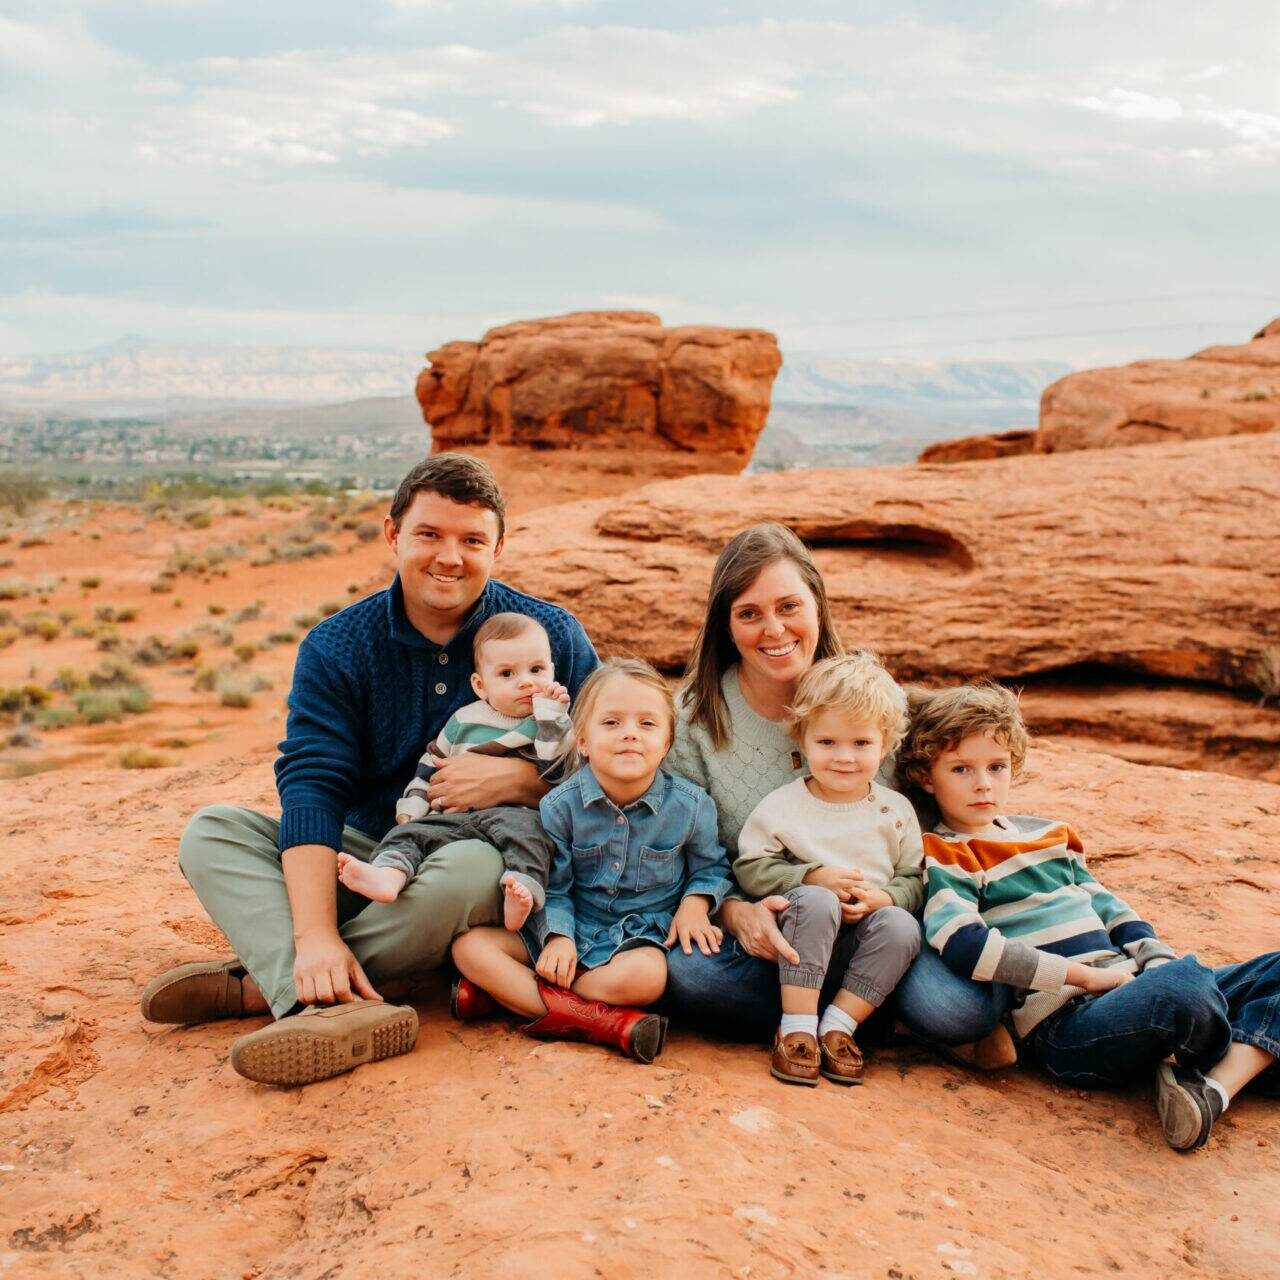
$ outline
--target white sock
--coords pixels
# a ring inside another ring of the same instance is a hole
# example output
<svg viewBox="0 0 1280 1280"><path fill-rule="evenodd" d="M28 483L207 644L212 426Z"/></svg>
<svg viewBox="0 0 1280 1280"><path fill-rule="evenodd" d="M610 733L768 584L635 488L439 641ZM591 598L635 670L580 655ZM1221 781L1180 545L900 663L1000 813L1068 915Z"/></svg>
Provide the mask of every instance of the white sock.
<svg viewBox="0 0 1280 1280"><path fill-rule="evenodd" d="M795 1032L805 1032L816 1036L818 1024L818 1018L816 1014L792 1014L782 1013L779 1031L783 1037Z"/></svg>
<svg viewBox="0 0 1280 1280"><path fill-rule="evenodd" d="M1214 1078L1206 1075L1205 1080L1206 1084L1217 1092L1220 1097L1222 1105L1222 1110L1225 1114L1230 1102L1230 1098L1223 1085Z"/></svg>
<svg viewBox="0 0 1280 1280"><path fill-rule="evenodd" d="M828 1005L822 1014L817 1033L820 1037L834 1030L843 1031L852 1036L855 1032L859 1022L839 1007L833 1003Z"/></svg>

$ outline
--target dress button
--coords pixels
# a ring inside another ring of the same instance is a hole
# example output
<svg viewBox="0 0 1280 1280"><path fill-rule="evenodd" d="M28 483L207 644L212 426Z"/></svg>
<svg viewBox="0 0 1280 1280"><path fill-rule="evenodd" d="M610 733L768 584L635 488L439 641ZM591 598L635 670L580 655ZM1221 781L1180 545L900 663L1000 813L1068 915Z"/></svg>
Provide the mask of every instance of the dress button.
<svg viewBox="0 0 1280 1280"><path fill-rule="evenodd" d="M449 660L447 654L442 652L438 656L438 662L442 665L447 664Z"/></svg>
<svg viewBox="0 0 1280 1280"><path fill-rule="evenodd" d="M435 685L435 693L442 695L447 692L447 686L444 682L440 682Z"/></svg>
<svg viewBox="0 0 1280 1280"><path fill-rule="evenodd" d="M614 870L619 870L620 868L620 864L615 862L616 863L612 864Z"/></svg>
<svg viewBox="0 0 1280 1280"><path fill-rule="evenodd" d="M616 822L619 826L625 824L625 818L621 815L617 817Z"/></svg>

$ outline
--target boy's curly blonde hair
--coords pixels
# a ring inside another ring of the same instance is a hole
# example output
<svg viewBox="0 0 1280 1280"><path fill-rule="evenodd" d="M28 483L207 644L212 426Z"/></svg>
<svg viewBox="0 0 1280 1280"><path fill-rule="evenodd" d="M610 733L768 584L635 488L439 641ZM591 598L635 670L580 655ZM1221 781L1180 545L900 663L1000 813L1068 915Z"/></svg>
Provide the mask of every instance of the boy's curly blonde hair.
<svg viewBox="0 0 1280 1280"><path fill-rule="evenodd" d="M906 729L906 697L874 652L863 650L825 659L813 664L800 679L792 702L787 711L786 727L791 737L799 743L805 724L821 711L834 710L875 725L883 734L885 754L891 754L897 747Z"/></svg>
<svg viewBox="0 0 1280 1280"><path fill-rule="evenodd" d="M990 680L980 680L963 686L931 691L916 687L908 689L909 725L897 762L898 776L918 789L938 757L971 735L989 731L1010 751L1012 776L1016 778L1023 768L1030 740L1014 691Z"/></svg>

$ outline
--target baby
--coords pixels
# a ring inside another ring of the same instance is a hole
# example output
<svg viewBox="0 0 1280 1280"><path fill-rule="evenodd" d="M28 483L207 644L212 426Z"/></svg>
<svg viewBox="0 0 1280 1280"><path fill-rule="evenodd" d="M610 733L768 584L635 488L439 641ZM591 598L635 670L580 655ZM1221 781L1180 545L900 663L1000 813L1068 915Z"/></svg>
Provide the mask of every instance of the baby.
<svg viewBox="0 0 1280 1280"><path fill-rule="evenodd" d="M426 789L440 759L466 752L523 757L550 768L572 736L567 690L555 681L548 635L536 620L518 613L499 613L482 623L474 638L472 686L479 700L457 710L425 753L397 806L397 825L375 849L368 863L344 852L338 855L338 877L346 887L375 901L392 902L415 875L426 857L448 844L473 837L489 842L501 852L506 869L500 881L504 895L504 924L508 930L519 930L533 910L542 907L552 850L535 810L510 804L466 813L433 813Z"/></svg>
<svg viewBox="0 0 1280 1280"><path fill-rule="evenodd" d="M778 916L778 928L799 957L798 964L779 958L782 1014L769 1070L786 1083L816 1085L820 1075L845 1086L862 1083L864 1060L854 1038L857 1026L882 1004L920 951L920 929L912 913L923 899L921 831L909 800L874 780L878 770L897 745L905 728L905 696L873 653L861 652L816 662L800 680L790 710L790 731L802 749L810 773L768 794L753 811L741 831L734 872L742 888L754 898L783 895L792 905ZM834 998L818 1020L819 999L841 923L852 926L855 948Z"/></svg>

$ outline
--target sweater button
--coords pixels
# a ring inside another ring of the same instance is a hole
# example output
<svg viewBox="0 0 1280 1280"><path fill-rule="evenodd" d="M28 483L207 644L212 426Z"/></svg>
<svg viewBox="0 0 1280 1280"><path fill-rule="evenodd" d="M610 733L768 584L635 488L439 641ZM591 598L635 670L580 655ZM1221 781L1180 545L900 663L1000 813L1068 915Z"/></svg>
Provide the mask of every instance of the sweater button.
<svg viewBox="0 0 1280 1280"><path fill-rule="evenodd" d="M436 694L441 695L445 694L447 691L447 684L440 682L435 685L435 690Z"/></svg>
<svg viewBox="0 0 1280 1280"><path fill-rule="evenodd" d="M449 660L447 654L442 652L438 656L438 662L442 665L447 664Z"/></svg>

